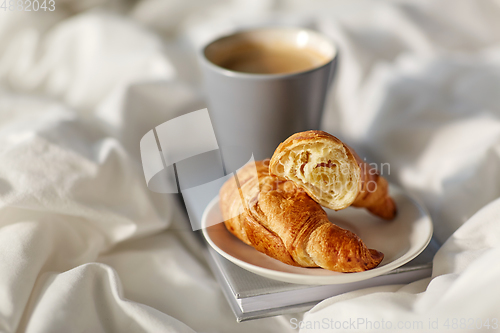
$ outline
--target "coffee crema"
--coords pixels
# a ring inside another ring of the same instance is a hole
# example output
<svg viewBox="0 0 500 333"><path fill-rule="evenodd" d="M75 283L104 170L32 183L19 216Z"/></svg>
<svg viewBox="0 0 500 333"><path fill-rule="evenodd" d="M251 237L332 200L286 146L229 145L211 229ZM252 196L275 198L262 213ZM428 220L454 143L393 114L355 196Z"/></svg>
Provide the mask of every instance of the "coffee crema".
<svg viewBox="0 0 500 333"><path fill-rule="evenodd" d="M255 42L247 42L232 50L231 54L225 56L217 65L230 70L240 72L258 74L282 74L306 71L320 66L327 63L329 59L310 48L301 48L290 45L279 45L281 44L272 45Z"/></svg>

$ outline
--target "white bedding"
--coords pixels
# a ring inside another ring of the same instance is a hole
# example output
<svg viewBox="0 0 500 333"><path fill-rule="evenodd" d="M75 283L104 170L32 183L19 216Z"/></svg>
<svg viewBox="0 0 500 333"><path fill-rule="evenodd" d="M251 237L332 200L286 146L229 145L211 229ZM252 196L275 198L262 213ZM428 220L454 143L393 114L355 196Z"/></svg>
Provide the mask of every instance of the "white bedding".
<svg viewBox="0 0 500 333"><path fill-rule="evenodd" d="M144 0L137 2L56 0L56 12L46 13L0 11L0 332L293 332L301 319L303 331L328 331L329 326L307 329L316 322L369 320L394 324L423 321L422 331L433 330L436 319L440 330L468 328L488 319L489 331L499 330L500 310L500 199L500 161L500 1L272 1L260 0L220 1ZM445 244L434 259L433 277L405 286L394 286L358 291L326 300L305 314L282 316L237 324L205 262L188 224L173 197L152 193L146 188L139 157L139 140L148 130L174 116L204 107L194 50L219 33L263 24L293 24L318 29L339 43L341 58L338 74L326 107L323 128L354 146L372 161L391 164L389 179L419 196L433 216L436 237ZM350 324L348 331L370 327Z"/></svg>

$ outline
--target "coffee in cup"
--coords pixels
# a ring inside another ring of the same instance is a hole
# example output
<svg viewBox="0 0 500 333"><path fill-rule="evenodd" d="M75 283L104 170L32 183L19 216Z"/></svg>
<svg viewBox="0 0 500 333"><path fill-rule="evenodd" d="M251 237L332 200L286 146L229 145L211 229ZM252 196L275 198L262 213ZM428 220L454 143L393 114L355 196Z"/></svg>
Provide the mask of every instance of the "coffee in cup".
<svg viewBox="0 0 500 333"><path fill-rule="evenodd" d="M200 56L208 100L208 109L220 149L226 173L234 172L245 164L253 156L255 160L270 158L279 143L294 133L319 128L327 90L333 77L337 61L337 51L335 45L324 36L317 32L301 28L263 28L239 32L214 40L203 49Z"/></svg>
<svg viewBox="0 0 500 333"><path fill-rule="evenodd" d="M243 38L233 44L233 48L221 56L217 60L216 64L222 67L233 71L258 74L276 74L293 73L305 71L318 67L327 63L329 59L312 48L304 47L300 48L293 44L288 44L284 42L272 43L266 43L265 41L251 40Z"/></svg>

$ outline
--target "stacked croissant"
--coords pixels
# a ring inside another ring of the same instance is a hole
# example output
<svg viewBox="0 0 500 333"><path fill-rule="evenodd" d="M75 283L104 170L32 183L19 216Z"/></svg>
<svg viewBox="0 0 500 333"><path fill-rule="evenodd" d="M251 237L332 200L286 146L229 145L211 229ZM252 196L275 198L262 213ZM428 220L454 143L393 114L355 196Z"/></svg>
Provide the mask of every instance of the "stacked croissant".
<svg viewBox="0 0 500 333"><path fill-rule="evenodd" d="M271 159L248 164L237 173L238 184L233 181L226 182L220 190L220 206L227 229L242 241L260 251L287 264L303 267L317 267L340 272L359 272L374 268L382 261L384 255L379 251L368 248L357 235L330 222L322 206L335 210L340 210L350 206L366 208L369 212L387 220L394 219L396 212L395 202L388 194L388 182L366 163L360 159L354 151L335 137L323 131L309 131L294 134L278 146Z"/></svg>

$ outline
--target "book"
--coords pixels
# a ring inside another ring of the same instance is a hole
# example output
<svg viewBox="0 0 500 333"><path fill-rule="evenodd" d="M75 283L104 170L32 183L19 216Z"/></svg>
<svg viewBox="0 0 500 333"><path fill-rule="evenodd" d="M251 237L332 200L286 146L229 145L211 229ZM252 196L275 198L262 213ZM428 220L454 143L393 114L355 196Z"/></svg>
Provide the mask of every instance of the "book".
<svg viewBox="0 0 500 333"><path fill-rule="evenodd" d="M406 264L386 274L366 280L344 284L324 285L305 285L288 283L269 279L247 271L227 260L210 247L207 247L206 256L210 267L220 285L223 292L238 322L290 313L295 313L309 310L322 300L351 291L378 286L397 284L406 284L432 276L432 259L441 245L433 238L425 250L414 259Z"/></svg>

